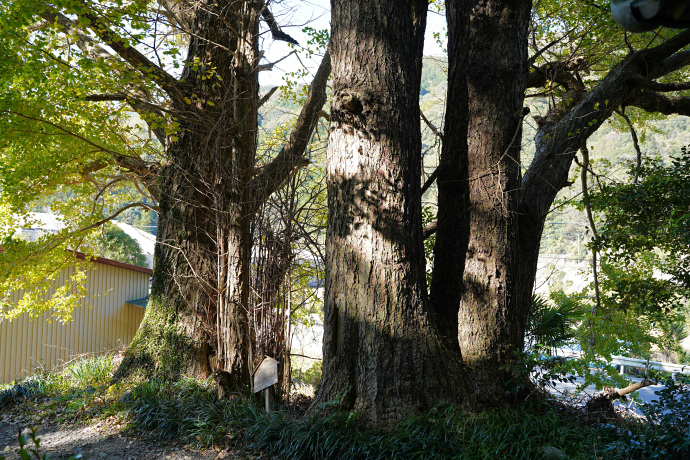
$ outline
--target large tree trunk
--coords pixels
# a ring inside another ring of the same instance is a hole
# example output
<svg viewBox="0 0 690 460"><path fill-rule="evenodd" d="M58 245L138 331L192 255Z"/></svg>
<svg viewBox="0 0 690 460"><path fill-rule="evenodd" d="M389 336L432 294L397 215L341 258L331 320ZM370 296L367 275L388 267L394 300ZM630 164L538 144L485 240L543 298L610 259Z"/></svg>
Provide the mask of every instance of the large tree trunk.
<svg viewBox="0 0 690 460"><path fill-rule="evenodd" d="M472 369L481 398L492 404L504 398L507 374L501 366L513 360L515 351L521 350L527 311L520 309L515 297L516 273L519 267L518 224L517 212L520 183L520 152L527 55L527 35L531 4L529 0L510 2L495 0L479 0L474 3L471 15L467 46L470 51L467 68L469 110L468 145L468 168L470 203L469 220L469 238L464 275L463 295L460 303L458 336L464 361Z"/></svg>
<svg viewBox="0 0 690 460"><path fill-rule="evenodd" d="M458 313L463 288L462 284L469 233L469 221L468 217L469 203L467 133L467 112L468 108L466 75L467 59L468 8L466 0L446 0L446 12L448 24L448 52L449 56L448 85L444 136L438 171L438 220L434 253L434 261L430 293L431 309L435 323L450 346L458 350Z"/></svg>
<svg viewBox="0 0 690 460"><path fill-rule="evenodd" d="M226 2L195 2L194 33L192 37L182 84L188 97L175 103L180 127L176 134L180 139L169 144L168 153L169 162L160 175L160 220L151 297L144 320L117 375L123 376L139 368L148 376L154 375L169 379L184 375L204 377L214 368L229 372L223 383L233 386L249 385L249 368L248 293L250 244L249 223L255 209L249 184L256 150L258 82L258 27L260 12L258 1Z"/></svg>
<svg viewBox="0 0 690 460"><path fill-rule="evenodd" d="M333 61L333 94L327 168L329 212L326 250L325 323L323 377L316 398L317 402L339 400L343 408L362 410L371 421L393 420L431 407L440 402L459 401L466 391L466 381L458 354L451 351L432 324L427 308L421 218L421 142L418 99L420 84L422 47L427 5L426 0L396 1L359 0L332 3L332 23L331 54Z"/></svg>

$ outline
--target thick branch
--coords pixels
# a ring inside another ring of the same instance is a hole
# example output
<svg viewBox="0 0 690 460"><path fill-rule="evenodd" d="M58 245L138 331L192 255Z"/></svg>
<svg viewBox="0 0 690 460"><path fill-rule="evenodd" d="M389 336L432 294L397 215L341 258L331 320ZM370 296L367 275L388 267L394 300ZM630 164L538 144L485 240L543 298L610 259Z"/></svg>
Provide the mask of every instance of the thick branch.
<svg viewBox="0 0 690 460"><path fill-rule="evenodd" d="M679 49L690 43L690 30L681 33L659 46L630 54L621 62L612 68L596 87L580 100L568 107L568 112L542 120L536 136L537 151L531 165L523 177L520 203L522 215L527 216L531 219L540 219L545 216L557 192L568 183L567 176L575 153L584 143L618 107L632 103L633 97L640 94L637 84L642 76L647 78L660 76L661 69L667 69L669 57ZM635 102L639 104L650 100L641 97ZM681 102L677 100L676 107L680 108ZM656 102L661 102L657 95Z"/></svg>
<svg viewBox="0 0 690 460"><path fill-rule="evenodd" d="M665 75L674 71L679 70L686 66L690 64L690 50L686 50L674 54L663 61L661 65L653 72L648 76L651 78L657 78L660 76Z"/></svg>
<svg viewBox="0 0 690 460"><path fill-rule="evenodd" d="M41 15L44 19L60 26L62 33L69 35L78 37L77 44L78 48L95 61L102 59L108 61L114 60L113 56L102 46L95 42L93 38L75 27L76 22L59 12L46 10ZM162 112L152 104L148 103L143 100L149 93L143 88L133 90L135 97L124 92L115 94L103 95L93 95L85 97L87 101L112 101L125 100L135 111L141 115L154 115L154 119L164 118ZM164 128L154 128L152 130L161 144L166 146L166 136Z"/></svg>
<svg viewBox="0 0 690 460"><path fill-rule="evenodd" d="M160 164L153 162L148 162L137 157L122 155L114 155L113 157L117 165L121 168L132 172L143 182L149 192L156 201L160 200L160 195L157 183L157 179L160 173Z"/></svg>
<svg viewBox="0 0 690 460"><path fill-rule="evenodd" d="M540 88L546 86L550 80L570 89L577 84L573 72L585 69L589 66L588 61L582 56L576 56L564 61L547 63L540 66L536 66L529 72L526 83L526 88Z"/></svg>
<svg viewBox="0 0 690 460"><path fill-rule="evenodd" d="M263 106L272 96L276 91L277 91L278 87L273 87L263 96L259 99L258 106L259 107Z"/></svg>
<svg viewBox="0 0 690 460"><path fill-rule="evenodd" d="M279 189L297 168L308 164L308 159L304 156L312 134L316 126L323 106L326 100L326 88L331 69L330 57L327 50L318 69L310 87L306 100L288 140L274 160L264 167L261 172L252 179L251 185L253 189L256 207L265 201L271 194Z"/></svg>
<svg viewBox="0 0 690 460"><path fill-rule="evenodd" d="M603 413L611 415L614 413L612 402L627 395L628 394L654 384L654 382L644 378L642 381L633 383L622 389L618 390L611 388L607 388L592 397L586 404L586 409L588 413L593 414Z"/></svg>
<svg viewBox="0 0 690 460"><path fill-rule="evenodd" d="M282 31L279 26L273 15L266 5L264 4L261 14L264 20L268 26L274 40L278 40L287 42L295 45L299 45L299 43L289 35ZM262 5L264 2L261 0Z"/></svg>
<svg viewBox="0 0 690 460"><path fill-rule="evenodd" d="M192 30L194 17L191 5L187 1L171 0L160 0L161 5L163 5L164 9L163 14L168 20L172 26L176 27L185 32Z"/></svg>
<svg viewBox="0 0 690 460"><path fill-rule="evenodd" d="M429 238L431 236L436 233L438 224L438 221L432 221L424 227L423 232L423 239L425 240Z"/></svg>
<svg viewBox="0 0 690 460"><path fill-rule="evenodd" d="M184 96L176 79L151 61L144 55L138 51L125 40L109 28L100 17L90 13L86 13L81 16L90 21L89 28L124 60L145 77L153 81L160 87L172 98L178 101L182 101Z"/></svg>
<svg viewBox="0 0 690 460"><path fill-rule="evenodd" d="M127 97L125 94L120 93L116 94L97 94L87 95L85 98L86 101L95 102L119 101L125 101Z"/></svg>
<svg viewBox="0 0 690 460"><path fill-rule="evenodd" d="M690 97L674 96L664 95L650 91L636 91L625 101L625 105L637 107L648 112L657 112L667 115L674 114L690 116Z"/></svg>
<svg viewBox="0 0 690 460"><path fill-rule="evenodd" d="M433 184L436 180L438 176L439 168L437 167L427 179L423 185L422 184L421 192L419 192L423 195Z"/></svg>
<svg viewBox="0 0 690 460"><path fill-rule="evenodd" d="M630 77L632 81L638 88L660 92L666 92L681 91L690 89L690 82L659 83L649 79L640 75L635 74Z"/></svg>

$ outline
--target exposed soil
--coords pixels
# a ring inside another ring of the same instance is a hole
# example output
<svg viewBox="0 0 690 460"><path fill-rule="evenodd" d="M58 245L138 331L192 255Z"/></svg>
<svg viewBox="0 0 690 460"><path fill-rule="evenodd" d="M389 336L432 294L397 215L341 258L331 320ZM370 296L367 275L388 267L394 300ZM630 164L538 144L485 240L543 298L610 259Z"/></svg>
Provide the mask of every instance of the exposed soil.
<svg viewBox="0 0 690 460"><path fill-rule="evenodd" d="M200 450L187 447L164 445L140 435L123 433L124 426L114 417L98 421L91 425L85 426L58 423L54 416L52 420L36 420L28 410L31 402L23 402L17 406L0 411L0 457L4 456L9 460L19 459L19 445L17 437L20 428L25 433L30 432L26 427L37 426L41 455L50 454L53 460L64 460L81 453L81 459L115 459L119 460L148 459L158 460L169 459L244 459L251 460L269 458L260 452L248 449L223 447Z"/></svg>

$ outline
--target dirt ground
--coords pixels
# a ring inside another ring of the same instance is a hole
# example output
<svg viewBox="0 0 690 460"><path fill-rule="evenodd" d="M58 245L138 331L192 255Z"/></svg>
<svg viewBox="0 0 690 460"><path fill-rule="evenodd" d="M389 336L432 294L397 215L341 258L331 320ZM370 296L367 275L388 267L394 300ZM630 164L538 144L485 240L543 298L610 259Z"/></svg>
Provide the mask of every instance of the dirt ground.
<svg viewBox="0 0 690 460"><path fill-rule="evenodd" d="M53 460L65 460L76 454L81 454L81 459L114 459L121 460L150 459L154 460L173 459L181 460L192 459L240 459L255 460L269 458L260 452L239 448L215 448L200 450L184 447L158 444L155 440L146 439L140 436L123 434L124 427L114 418L101 420L90 426L81 426L60 424L53 420L34 420L28 412L23 412L22 408L15 407L0 413L0 457L4 456L9 460L20 459L17 435L20 428L28 434L27 426L38 426L38 435L41 454L50 454Z"/></svg>

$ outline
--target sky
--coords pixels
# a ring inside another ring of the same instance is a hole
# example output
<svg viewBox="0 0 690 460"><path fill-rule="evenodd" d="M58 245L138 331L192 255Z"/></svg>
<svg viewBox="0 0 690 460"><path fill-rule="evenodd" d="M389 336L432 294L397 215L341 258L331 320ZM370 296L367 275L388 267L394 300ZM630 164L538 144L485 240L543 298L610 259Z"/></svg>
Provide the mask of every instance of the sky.
<svg viewBox="0 0 690 460"><path fill-rule="evenodd" d="M272 11L283 31L290 35L302 45L306 45L307 37L302 31L303 27L308 26L314 29L330 29L330 0L273 0L272 5ZM262 86L276 86L282 84L285 73L297 70L302 67L299 60L293 55L274 66L274 70L260 73L260 82ZM436 43L432 32L444 32L446 18L437 13L429 12L427 23L427 31L425 39L425 55L438 56L444 55L443 49ZM273 41L267 32L264 44L265 59L262 63L274 62L289 54L292 50L287 43L279 41ZM320 55L311 60L302 57L302 61L312 74L316 71L320 62ZM311 77L307 77L303 83L309 84Z"/></svg>

